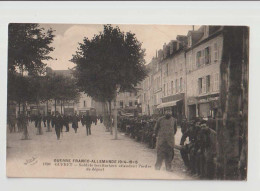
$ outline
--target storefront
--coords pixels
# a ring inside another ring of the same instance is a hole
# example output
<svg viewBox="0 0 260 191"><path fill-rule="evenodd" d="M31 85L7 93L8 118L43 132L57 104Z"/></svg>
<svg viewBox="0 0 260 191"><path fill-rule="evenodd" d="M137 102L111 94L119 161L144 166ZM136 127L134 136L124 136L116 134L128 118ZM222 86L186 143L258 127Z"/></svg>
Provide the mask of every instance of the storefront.
<svg viewBox="0 0 260 191"><path fill-rule="evenodd" d="M187 99L188 109L188 119L190 120L195 118L196 117L208 118L209 117L215 118L217 111L218 106L219 94L217 93L218 94L214 94L197 97L191 97Z"/></svg>
<svg viewBox="0 0 260 191"><path fill-rule="evenodd" d="M162 98L162 103L157 106L158 109L162 109L164 111L166 109L170 108L172 111L173 115L177 120L179 124L181 122L184 115L185 115L184 102L184 93L180 94L179 94Z"/></svg>

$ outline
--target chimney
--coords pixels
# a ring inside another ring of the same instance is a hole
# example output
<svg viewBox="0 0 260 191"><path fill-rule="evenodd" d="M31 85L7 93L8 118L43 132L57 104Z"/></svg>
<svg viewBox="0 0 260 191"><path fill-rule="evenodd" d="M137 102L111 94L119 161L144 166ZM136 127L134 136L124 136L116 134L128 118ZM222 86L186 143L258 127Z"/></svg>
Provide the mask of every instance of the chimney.
<svg viewBox="0 0 260 191"><path fill-rule="evenodd" d="M192 25L192 28L194 32L194 25Z"/></svg>

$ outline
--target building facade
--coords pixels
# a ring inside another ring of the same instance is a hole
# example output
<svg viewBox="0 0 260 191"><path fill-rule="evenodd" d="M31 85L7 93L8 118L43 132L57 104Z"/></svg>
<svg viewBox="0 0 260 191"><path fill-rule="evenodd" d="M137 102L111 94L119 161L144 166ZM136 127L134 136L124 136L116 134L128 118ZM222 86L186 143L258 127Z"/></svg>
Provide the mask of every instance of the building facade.
<svg viewBox="0 0 260 191"><path fill-rule="evenodd" d="M142 104L143 114L150 115L156 112L164 112L165 108L170 108L177 119L179 123L184 117L190 119L197 117L207 118L208 117L215 117L217 110L217 101L219 98L219 93L220 65L222 56L223 44L223 36L222 31L223 27L219 26L202 26L197 30L189 31L186 36L178 35L176 39L164 45L162 49L158 51L158 57L156 56L156 62L151 62L146 66L150 69L148 77L142 82L142 92L139 94L142 95ZM151 111L151 106L157 108ZM153 100L151 105L151 100Z"/></svg>
<svg viewBox="0 0 260 191"><path fill-rule="evenodd" d="M197 31L190 31L188 34L188 47L186 51L187 79L187 110L186 114L190 120L195 117L201 117L206 118L210 116L215 117L217 110L217 101L219 98L219 90L220 68L220 64L222 55L223 41L223 34L221 33L222 27L207 26L203 26Z"/></svg>

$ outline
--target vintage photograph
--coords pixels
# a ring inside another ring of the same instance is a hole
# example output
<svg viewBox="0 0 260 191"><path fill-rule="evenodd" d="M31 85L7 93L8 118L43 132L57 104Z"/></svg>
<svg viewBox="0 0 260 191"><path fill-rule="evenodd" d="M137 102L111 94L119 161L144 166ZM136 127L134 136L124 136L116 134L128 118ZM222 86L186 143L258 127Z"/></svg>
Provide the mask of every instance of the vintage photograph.
<svg viewBox="0 0 260 191"><path fill-rule="evenodd" d="M247 180L248 136L248 96L249 74L249 26L183 25L67 24L29 23L8 23L8 62L6 152L6 173L8 177L69 178L141 179L190 180Z"/></svg>

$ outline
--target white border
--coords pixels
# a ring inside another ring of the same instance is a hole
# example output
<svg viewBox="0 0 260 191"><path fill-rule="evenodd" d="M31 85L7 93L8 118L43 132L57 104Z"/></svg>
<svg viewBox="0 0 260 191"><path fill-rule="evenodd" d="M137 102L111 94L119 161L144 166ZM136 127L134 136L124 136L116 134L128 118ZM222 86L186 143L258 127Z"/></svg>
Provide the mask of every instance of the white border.
<svg viewBox="0 0 260 191"><path fill-rule="evenodd" d="M0 81L1 85L0 118L0 184L1 190L24 190L28 191L33 190L41 191L52 190L123 190L191 190L242 190L258 190L260 187L260 151L259 147L260 143L260 128L257 123L259 118L258 114L260 91L258 83L260 79L259 73L260 69L259 57L260 51L260 2L0 2ZM5 124L6 122L6 110L7 58L7 31L9 22L26 22L49 23L86 23L99 24L103 23L126 24L184 24L197 25L206 24L237 25L245 25L250 26L250 66L249 115L249 169L247 182L187 181L154 181L132 180L102 180L72 179L7 179L5 174L6 150L5 146L6 138Z"/></svg>

